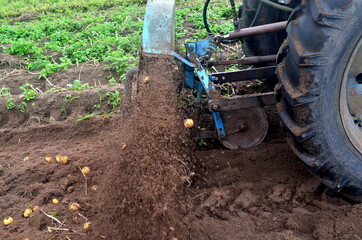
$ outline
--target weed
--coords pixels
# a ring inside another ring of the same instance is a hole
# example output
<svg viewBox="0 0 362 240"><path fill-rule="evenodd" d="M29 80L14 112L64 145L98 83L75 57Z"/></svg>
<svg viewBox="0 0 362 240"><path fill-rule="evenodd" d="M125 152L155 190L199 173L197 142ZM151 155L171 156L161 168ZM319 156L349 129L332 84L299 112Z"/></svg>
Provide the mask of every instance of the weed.
<svg viewBox="0 0 362 240"><path fill-rule="evenodd" d="M10 110L18 108L17 107L17 106L13 100L13 99L10 98L6 100L7 104L6 105L6 109Z"/></svg>
<svg viewBox="0 0 362 240"><path fill-rule="evenodd" d="M100 114L100 112L95 112L93 113L92 113L82 117L75 120L77 122L87 119L91 118Z"/></svg>
<svg viewBox="0 0 362 240"><path fill-rule="evenodd" d="M36 99L36 96L40 94L39 92L35 90L35 89L31 84L27 83L23 84L25 85L20 86L21 91L22 89L22 94L21 94L23 98L27 101L28 101Z"/></svg>
<svg viewBox="0 0 362 240"><path fill-rule="evenodd" d="M64 105L60 110L61 113L65 115L68 115L68 113Z"/></svg>
<svg viewBox="0 0 362 240"><path fill-rule="evenodd" d="M79 96L66 95L64 99L64 102L71 102L76 99L79 99L81 97Z"/></svg>
<svg viewBox="0 0 362 240"><path fill-rule="evenodd" d="M78 80L74 80L73 84L67 84L67 87L71 90L82 90L89 89L90 87L88 83L82 83L82 81Z"/></svg>
<svg viewBox="0 0 362 240"><path fill-rule="evenodd" d="M111 91L104 94L103 93L101 99L102 103L104 101L111 107L113 111L119 108L122 101L123 95L122 97L120 93L117 89L116 91L112 92Z"/></svg>
<svg viewBox="0 0 362 240"><path fill-rule="evenodd" d="M207 146L207 143L204 139L200 139L198 142L199 147L203 147Z"/></svg>

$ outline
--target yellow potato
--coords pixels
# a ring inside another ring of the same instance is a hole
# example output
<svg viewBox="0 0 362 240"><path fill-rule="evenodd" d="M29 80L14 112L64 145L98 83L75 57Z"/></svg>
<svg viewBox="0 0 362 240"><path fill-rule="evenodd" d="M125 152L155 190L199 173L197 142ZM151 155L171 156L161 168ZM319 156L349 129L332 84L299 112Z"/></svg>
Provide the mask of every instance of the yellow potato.
<svg viewBox="0 0 362 240"><path fill-rule="evenodd" d="M52 161L52 157L45 157L45 159L47 162L51 162Z"/></svg>
<svg viewBox="0 0 362 240"><path fill-rule="evenodd" d="M81 207L78 203L74 202L69 205L69 209L73 211L78 211Z"/></svg>
<svg viewBox="0 0 362 240"><path fill-rule="evenodd" d="M61 160L61 156L56 156L56 161L59 163Z"/></svg>
<svg viewBox="0 0 362 240"><path fill-rule="evenodd" d="M144 78L143 77L143 82L144 84L148 84L150 82L150 78L148 76Z"/></svg>
<svg viewBox="0 0 362 240"><path fill-rule="evenodd" d="M192 128L194 125L194 121L191 119L185 119L184 122L184 127L187 128Z"/></svg>
<svg viewBox="0 0 362 240"><path fill-rule="evenodd" d="M53 199L52 200L53 205L54 204L58 204L59 202L59 200L55 198Z"/></svg>
<svg viewBox="0 0 362 240"><path fill-rule="evenodd" d="M87 167L83 167L81 170L81 171L84 175L88 175L90 172L90 168L86 166Z"/></svg>
<svg viewBox="0 0 362 240"><path fill-rule="evenodd" d="M8 225L14 222L14 219L11 217L7 217L9 218L5 218L3 221L4 225Z"/></svg>
<svg viewBox="0 0 362 240"><path fill-rule="evenodd" d="M126 143L122 143L120 148L121 150L125 150L127 148L127 144Z"/></svg>
<svg viewBox="0 0 362 240"><path fill-rule="evenodd" d="M80 224L80 219L76 216L73 217L73 222L76 224Z"/></svg>
<svg viewBox="0 0 362 240"><path fill-rule="evenodd" d="M69 164L69 157L67 156L61 156L60 161L60 163L65 165L68 164Z"/></svg>
<svg viewBox="0 0 362 240"><path fill-rule="evenodd" d="M33 212L37 211L39 208L39 206L35 206L32 208Z"/></svg>
<svg viewBox="0 0 362 240"><path fill-rule="evenodd" d="M92 226L93 225L89 222L86 222L85 224L84 222L83 229L87 231L91 230Z"/></svg>
<svg viewBox="0 0 362 240"><path fill-rule="evenodd" d="M33 211L31 210L33 209L29 209L29 208L25 210L23 214L24 217L27 218L28 218Z"/></svg>

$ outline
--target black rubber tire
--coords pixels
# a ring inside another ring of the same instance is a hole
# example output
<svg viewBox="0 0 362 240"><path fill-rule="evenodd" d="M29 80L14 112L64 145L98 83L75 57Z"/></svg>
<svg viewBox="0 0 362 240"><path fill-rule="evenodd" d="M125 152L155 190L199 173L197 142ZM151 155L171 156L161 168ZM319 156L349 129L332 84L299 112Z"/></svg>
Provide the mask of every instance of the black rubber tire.
<svg viewBox="0 0 362 240"><path fill-rule="evenodd" d="M243 39L244 45L243 49L246 56L257 56L272 55L277 54L279 48L283 42L286 37L286 32L277 32L279 33L274 33L262 35L257 36L249 37ZM259 16L255 19L254 26L256 26L287 20L289 14L262 3L262 5ZM257 11L260 1L256 0L243 0L242 20L242 28L248 28L253 21ZM273 0L273 2L277 2L277 0Z"/></svg>
<svg viewBox="0 0 362 240"><path fill-rule="evenodd" d="M299 157L322 181L328 187L356 201L362 201L362 155L350 142L344 130L340 116L340 110L339 99L344 70L353 50L362 36L362 0L310 0L300 7L300 16L290 23L287 28L288 40L285 50L286 56L278 66L277 71L280 83L276 89L278 102L277 106L284 128L288 133L288 141L292 149Z"/></svg>

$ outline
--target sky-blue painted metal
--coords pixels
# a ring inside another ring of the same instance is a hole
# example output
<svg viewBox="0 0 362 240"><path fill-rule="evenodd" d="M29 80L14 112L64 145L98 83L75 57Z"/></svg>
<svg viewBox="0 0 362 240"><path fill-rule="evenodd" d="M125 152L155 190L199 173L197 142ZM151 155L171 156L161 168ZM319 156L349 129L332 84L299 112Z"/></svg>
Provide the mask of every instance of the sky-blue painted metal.
<svg viewBox="0 0 362 240"><path fill-rule="evenodd" d="M148 0L147 4L142 37L142 48L145 53L158 54L166 54L170 55L173 50L174 52L175 36L175 0Z"/></svg>

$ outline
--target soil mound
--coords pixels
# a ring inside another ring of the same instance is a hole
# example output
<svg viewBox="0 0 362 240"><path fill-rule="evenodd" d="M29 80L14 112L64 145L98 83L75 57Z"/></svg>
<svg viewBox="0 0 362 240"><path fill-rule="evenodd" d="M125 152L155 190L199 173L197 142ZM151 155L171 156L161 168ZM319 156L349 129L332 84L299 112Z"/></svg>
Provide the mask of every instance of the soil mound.
<svg viewBox="0 0 362 240"><path fill-rule="evenodd" d="M176 74L178 68L172 64L172 59L166 58L143 57L140 64L141 72L138 73L138 93L133 103L132 113L128 116L123 126L119 131L119 136L113 141L116 152L109 169L109 174L104 175L103 188L99 200L102 206L102 213L98 223L100 232L110 239L146 239L168 239L182 235L185 229L182 220L182 213L186 212L187 206L186 199L181 198L184 180L187 175L186 164L190 156L187 150L188 139L182 126L182 116L176 94L176 84L172 80Z"/></svg>

